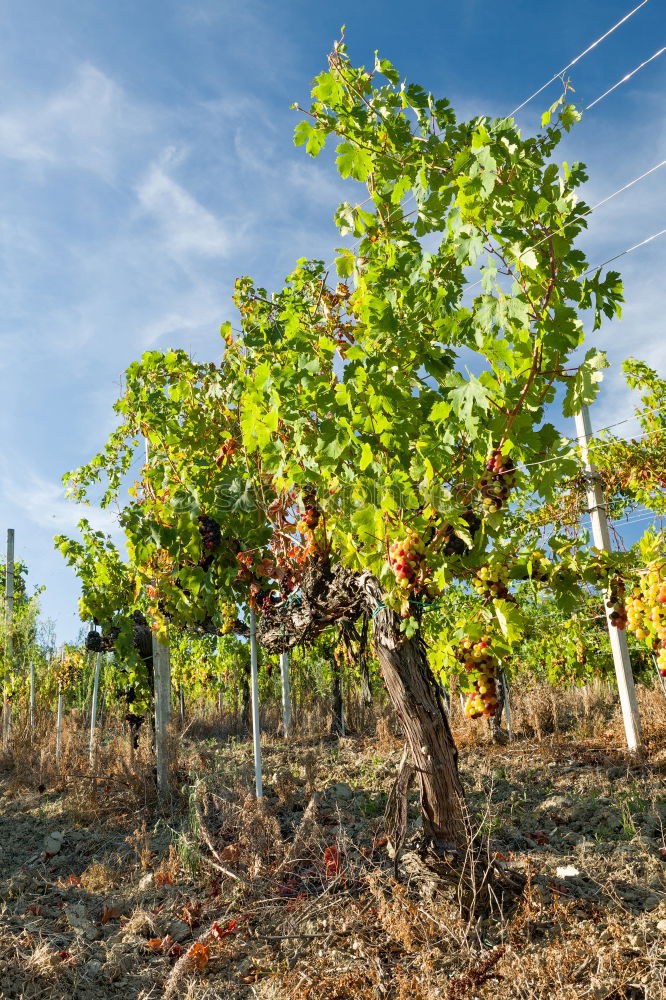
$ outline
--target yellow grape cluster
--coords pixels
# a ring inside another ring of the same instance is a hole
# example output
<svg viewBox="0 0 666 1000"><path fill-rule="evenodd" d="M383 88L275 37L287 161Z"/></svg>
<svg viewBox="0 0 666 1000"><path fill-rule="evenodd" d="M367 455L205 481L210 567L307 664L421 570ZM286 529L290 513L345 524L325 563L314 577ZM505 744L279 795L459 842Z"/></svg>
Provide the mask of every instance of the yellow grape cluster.
<svg viewBox="0 0 666 1000"><path fill-rule="evenodd" d="M497 662L491 647L491 637L486 635L479 640L464 638L456 650L456 657L464 667L471 690L468 691L464 710L467 718L490 717L495 715L498 705L498 699L496 683Z"/></svg>
<svg viewBox="0 0 666 1000"><path fill-rule="evenodd" d="M627 623L630 630L656 654L658 667L662 676L666 677L666 564L652 566L631 593L626 603Z"/></svg>
<svg viewBox="0 0 666 1000"><path fill-rule="evenodd" d="M234 631L236 620L236 605L232 602L223 602L220 607L220 610L222 618L222 625L220 631L223 635L228 634Z"/></svg>
<svg viewBox="0 0 666 1000"><path fill-rule="evenodd" d="M487 565L482 567L477 571L473 580L473 587L478 595L485 598L503 598L507 596L508 592L508 587L509 571L507 566L501 564L497 564L493 566Z"/></svg>
<svg viewBox="0 0 666 1000"><path fill-rule="evenodd" d="M66 690L74 684L81 671L82 665L82 659L74 654L66 654L63 659L55 663L53 672L59 689L62 691Z"/></svg>

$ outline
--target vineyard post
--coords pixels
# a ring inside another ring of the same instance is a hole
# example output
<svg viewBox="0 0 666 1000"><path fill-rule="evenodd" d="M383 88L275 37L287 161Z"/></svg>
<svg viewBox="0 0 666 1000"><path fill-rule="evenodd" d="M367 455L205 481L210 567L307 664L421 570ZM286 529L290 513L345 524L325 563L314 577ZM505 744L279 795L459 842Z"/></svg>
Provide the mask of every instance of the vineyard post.
<svg viewBox="0 0 666 1000"><path fill-rule="evenodd" d="M58 683L58 690L57 711L56 728L56 743L55 754L56 762L59 762L61 754L62 734L63 704L63 693L61 683ZM61 664L64 663L65 655L65 649L63 645L61 655Z"/></svg>
<svg viewBox="0 0 666 1000"><path fill-rule="evenodd" d="M611 622L609 609L604 601L605 610L618 687L628 749L633 753L639 752L642 747L641 727L627 640L625 632L617 629ZM606 514L606 507L602 490L595 470L590 461L588 447L589 440L592 436L591 422L587 406L582 406L580 412L575 416L577 436L580 443L582 460L588 484L587 497L591 519L593 536L596 547L609 553L612 549Z"/></svg>
<svg viewBox="0 0 666 1000"><path fill-rule="evenodd" d="M179 714L181 730L185 725L185 701L184 692L183 688L182 683L179 683L178 690Z"/></svg>
<svg viewBox="0 0 666 1000"><path fill-rule="evenodd" d="M13 619L14 597L14 529L9 528L7 532L5 585L5 623L6 627L5 642L5 663L3 693L3 747L7 747L9 742L11 722L11 703L9 689L9 683L13 659Z"/></svg>
<svg viewBox="0 0 666 1000"><path fill-rule="evenodd" d="M169 646L159 641L153 634L152 642L153 650L154 684L155 740L156 766L158 795L161 800L165 799L169 790L168 759L168 726L170 715L171 687Z"/></svg>
<svg viewBox="0 0 666 1000"><path fill-rule="evenodd" d="M283 725L285 738L289 738L292 734L292 715L291 704L289 655L287 651L283 651L280 657L282 692Z"/></svg>
<svg viewBox="0 0 666 1000"><path fill-rule="evenodd" d="M92 696L90 724L89 756L91 767L94 767L95 750L96 742L96 734L97 712L99 687L101 664L101 653L97 651L95 659L95 665Z"/></svg>
<svg viewBox="0 0 666 1000"><path fill-rule="evenodd" d="M32 656L30 661L29 680L29 721L31 733L34 737L35 719L35 669L34 656Z"/></svg>
<svg viewBox="0 0 666 1000"><path fill-rule="evenodd" d="M257 799L263 798L262 771L258 689L258 674L256 628L256 623L254 611L250 609L250 643L251 665L251 682L252 714L256 793Z"/></svg>

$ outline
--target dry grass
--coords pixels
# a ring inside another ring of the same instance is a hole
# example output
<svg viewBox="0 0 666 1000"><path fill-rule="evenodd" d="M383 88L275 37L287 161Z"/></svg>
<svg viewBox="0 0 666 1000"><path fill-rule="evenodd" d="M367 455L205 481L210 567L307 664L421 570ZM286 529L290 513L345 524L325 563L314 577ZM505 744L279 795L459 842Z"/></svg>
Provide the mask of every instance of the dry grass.
<svg viewBox="0 0 666 1000"><path fill-rule="evenodd" d="M639 690L648 761L637 765L622 752L622 723L607 687L554 692L539 688L511 693L514 741L506 747L489 744L489 727L452 717L472 819L499 866L524 878L525 891L499 909L464 920L454 891L425 878L408 849L397 880L382 840L382 809L402 748L394 720L382 709L369 721L371 735L329 740L327 713L320 707L317 738L300 731L290 743L264 737L265 799L255 802L250 744L214 740L216 722L202 715L171 742L173 798L164 812L157 809L148 730L132 754L127 736L117 724L100 739L94 770L90 771L86 732L79 719L65 726L61 762L55 767L52 731L43 723L34 740L16 732L0 798L0 824L27 845L0 854L3 881L0 910L0 998L117 998L263 998L267 1000L510 1000L656 1000L666 992L666 902L663 767L666 756L666 705L660 692ZM45 832L64 830L64 848L55 858L34 860ZM64 914L74 905L92 934L74 933ZM411 831L418 836L416 801L410 800ZM578 877L557 876L558 866L577 869Z"/></svg>

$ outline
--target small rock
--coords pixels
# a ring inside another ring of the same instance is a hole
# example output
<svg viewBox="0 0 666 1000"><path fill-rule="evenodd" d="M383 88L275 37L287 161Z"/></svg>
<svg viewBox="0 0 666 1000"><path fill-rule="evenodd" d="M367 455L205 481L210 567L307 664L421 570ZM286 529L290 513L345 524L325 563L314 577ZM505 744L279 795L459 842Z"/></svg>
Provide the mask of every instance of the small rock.
<svg viewBox="0 0 666 1000"><path fill-rule="evenodd" d="M567 878L576 877L581 874L579 870L573 865L567 865L565 866L561 866L557 868L555 873L558 878Z"/></svg>
<svg viewBox="0 0 666 1000"><path fill-rule="evenodd" d="M51 831L45 837L43 843L44 850L46 854L53 855L57 854L61 849L64 839L64 834L58 831Z"/></svg>
<svg viewBox="0 0 666 1000"><path fill-rule="evenodd" d="M64 905L64 911L70 927L77 935L82 936L89 941L94 941L101 937L101 929L93 924L89 919L86 913L85 906L81 903L74 903Z"/></svg>
<svg viewBox="0 0 666 1000"><path fill-rule="evenodd" d="M169 925L168 932L175 942L179 943L186 939L191 933L191 929L188 923L179 919L174 919Z"/></svg>
<svg viewBox="0 0 666 1000"><path fill-rule="evenodd" d="M354 792L348 783L336 783L332 785L326 790L333 798L338 799L349 800L354 797Z"/></svg>
<svg viewBox="0 0 666 1000"><path fill-rule="evenodd" d="M556 811L570 807L572 802L565 795L555 795L542 802L540 808L546 810L552 810Z"/></svg>
<svg viewBox="0 0 666 1000"><path fill-rule="evenodd" d="M154 876L151 871L142 877L138 884L138 891L145 891L149 889L153 884L154 880Z"/></svg>
<svg viewBox="0 0 666 1000"><path fill-rule="evenodd" d="M666 934L666 919L665 919L658 921L656 925L656 929L662 933Z"/></svg>

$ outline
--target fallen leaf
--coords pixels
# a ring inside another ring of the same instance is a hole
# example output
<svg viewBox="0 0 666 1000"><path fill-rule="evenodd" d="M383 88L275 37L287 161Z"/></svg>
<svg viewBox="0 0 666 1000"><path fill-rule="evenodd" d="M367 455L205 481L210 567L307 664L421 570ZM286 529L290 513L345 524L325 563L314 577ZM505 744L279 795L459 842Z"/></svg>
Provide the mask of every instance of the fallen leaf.
<svg viewBox="0 0 666 1000"><path fill-rule="evenodd" d="M525 836L530 839L534 841L538 845L544 845L549 843L549 837L545 832L541 831L537 831L532 833L526 833Z"/></svg>
<svg viewBox="0 0 666 1000"><path fill-rule="evenodd" d="M216 920L212 925L210 932L213 937L219 940L227 936L237 932L237 921L232 918L225 927L221 928Z"/></svg>
<svg viewBox="0 0 666 1000"><path fill-rule="evenodd" d="M341 874L343 865L343 858L340 852L336 846L327 846L324 851L323 856L326 878L331 879L336 877Z"/></svg>
<svg viewBox="0 0 666 1000"><path fill-rule="evenodd" d="M220 859L225 862L232 862L238 860L241 852L239 846L235 844L231 844L224 848L219 854Z"/></svg>
<svg viewBox="0 0 666 1000"><path fill-rule="evenodd" d="M173 884L173 880L169 872L162 873L156 872L154 878L155 884L157 887L161 887L166 884Z"/></svg>
<svg viewBox="0 0 666 1000"><path fill-rule="evenodd" d="M203 971L209 960L209 947L201 942L195 942L188 950L187 955L193 962L198 971Z"/></svg>
<svg viewBox="0 0 666 1000"><path fill-rule="evenodd" d="M80 877L74 874L69 874L68 878L71 885L76 886L81 886L81 881Z"/></svg>
<svg viewBox="0 0 666 1000"><path fill-rule="evenodd" d="M101 917L101 922L104 926L109 920L115 919L120 917L120 909L116 906L110 906L105 904L103 907Z"/></svg>

